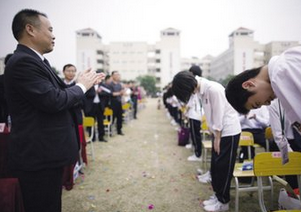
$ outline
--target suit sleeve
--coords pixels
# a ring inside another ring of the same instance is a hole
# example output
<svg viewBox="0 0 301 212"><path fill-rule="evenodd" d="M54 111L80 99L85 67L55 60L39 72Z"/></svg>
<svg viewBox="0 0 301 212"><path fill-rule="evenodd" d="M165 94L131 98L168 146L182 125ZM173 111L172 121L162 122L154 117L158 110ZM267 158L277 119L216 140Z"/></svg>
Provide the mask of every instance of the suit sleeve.
<svg viewBox="0 0 301 212"><path fill-rule="evenodd" d="M33 106L42 111L50 113L54 113L71 108L74 104L81 100L84 94L79 86L74 86L67 88L65 88L59 85L40 61L33 59L35 58L21 58L13 67L13 82L15 87L22 96L24 98L28 100Z"/></svg>

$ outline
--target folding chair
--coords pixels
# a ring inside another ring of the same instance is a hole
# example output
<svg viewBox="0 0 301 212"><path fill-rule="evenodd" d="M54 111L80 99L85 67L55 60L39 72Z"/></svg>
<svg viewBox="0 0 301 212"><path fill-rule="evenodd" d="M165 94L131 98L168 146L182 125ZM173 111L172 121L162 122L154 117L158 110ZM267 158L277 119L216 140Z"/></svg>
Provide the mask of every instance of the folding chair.
<svg viewBox="0 0 301 212"><path fill-rule="evenodd" d="M131 113L130 115L131 111L131 107L130 103L126 103L122 105L123 115L125 123L128 123L129 122L131 118Z"/></svg>
<svg viewBox="0 0 301 212"><path fill-rule="evenodd" d="M205 164L205 169L207 169L207 162L211 161L210 160L210 158L208 156L208 150L209 152L212 148L212 142L210 136L211 138L211 135L207 124L205 116L203 116L202 119L201 127L202 141L202 146L203 146L202 150L202 154L203 160L202 160ZM209 141L208 139L209 137Z"/></svg>
<svg viewBox="0 0 301 212"><path fill-rule="evenodd" d="M86 143L89 144L90 144L91 149L91 153L90 153L92 157L93 162L95 158L94 157L94 153L93 138L95 127L95 119L92 117L84 117L83 120L83 125L86 137ZM88 134L88 128L90 128L91 129L90 134L91 135L87 136Z"/></svg>
<svg viewBox="0 0 301 212"><path fill-rule="evenodd" d="M265 130L265 135L266 147L265 151L268 152L270 151L269 143L271 139L272 141L273 137L273 136L271 127L267 127ZM256 148L264 148L264 147L258 144L254 143L253 147Z"/></svg>
<svg viewBox="0 0 301 212"><path fill-rule="evenodd" d="M254 185L254 175L255 177L253 170L242 170L243 164L244 163L236 163L234 168L233 175L235 182L235 212L239 212L239 193L245 191L257 191L258 187ZM248 151L248 160L251 164L252 163L251 152L251 148L254 144L254 141L253 134L249 132L243 131L242 131L240 136L239 145L241 147L247 147ZM247 185L240 185L239 182L239 178L245 178L248 177L252 178L251 183ZM267 190L271 190L271 196L273 196L273 187L272 180L273 179L269 178L269 186L265 186L264 189Z"/></svg>
<svg viewBox="0 0 301 212"><path fill-rule="evenodd" d="M257 178L259 202L260 206L262 212L267 212L264 201L263 188L262 181L262 177L277 175L297 175L299 189L301 192L301 185L300 181L301 173L301 152L288 152L289 162L283 165L281 156L280 152L262 152L264 153L259 153L255 156L254 161L254 173ZM287 211L291 212L296 211L301 211L299 210L280 210L276 212Z"/></svg>
<svg viewBox="0 0 301 212"><path fill-rule="evenodd" d="M103 122L105 133L109 136L107 137L111 137L113 133L112 132L113 113L113 110L111 108L107 107L106 107L104 111L104 118Z"/></svg>

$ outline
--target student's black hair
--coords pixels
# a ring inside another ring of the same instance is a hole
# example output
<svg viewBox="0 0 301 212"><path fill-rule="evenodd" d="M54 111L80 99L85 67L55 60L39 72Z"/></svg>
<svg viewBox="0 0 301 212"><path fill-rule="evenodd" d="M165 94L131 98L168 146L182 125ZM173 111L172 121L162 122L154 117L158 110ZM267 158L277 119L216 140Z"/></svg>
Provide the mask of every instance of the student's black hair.
<svg viewBox="0 0 301 212"><path fill-rule="evenodd" d="M262 68L263 67L259 67L253 69L247 70L232 78L227 85L225 89L225 94L228 101L237 112L242 114L246 114L250 111L245 107L245 105L249 97L255 94L254 92L251 92L241 86L246 81L257 76Z"/></svg>
<svg viewBox="0 0 301 212"><path fill-rule="evenodd" d="M193 65L188 71L192 73L194 76L198 76L201 77L202 75L202 70L199 66Z"/></svg>
<svg viewBox="0 0 301 212"><path fill-rule="evenodd" d="M22 34L25 29L26 24L30 24L37 27L38 26L41 24L39 16L43 16L47 18L47 15L36 10L30 9L23 9L15 15L15 16L12 23L12 31L14 36L17 41L20 39Z"/></svg>
<svg viewBox="0 0 301 212"><path fill-rule="evenodd" d="M187 71L181 71L174 76L172 83L172 90L174 94L181 102L186 103L188 102L190 97L196 88L198 83L197 82L197 81L192 73Z"/></svg>

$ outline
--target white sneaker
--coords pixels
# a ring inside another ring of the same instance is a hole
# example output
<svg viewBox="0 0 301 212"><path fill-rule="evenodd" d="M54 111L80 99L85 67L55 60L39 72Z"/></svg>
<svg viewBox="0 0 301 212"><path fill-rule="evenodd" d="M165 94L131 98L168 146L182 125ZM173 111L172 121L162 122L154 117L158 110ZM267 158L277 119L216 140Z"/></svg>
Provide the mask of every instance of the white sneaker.
<svg viewBox="0 0 301 212"><path fill-rule="evenodd" d="M203 175L204 174L204 170L203 170L199 168L197 170L197 174L199 175Z"/></svg>
<svg viewBox="0 0 301 212"><path fill-rule="evenodd" d="M198 178L199 182L204 183L210 183L212 179L211 178L210 172L207 172L203 175L198 176Z"/></svg>
<svg viewBox="0 0 301 212"><path fill-rule="evenodd" d="M201 159L203 158L199 157L200 158L196 157L195 153L194 155L188 157L187 160L190 161L200 161L200 162L203 160Z"/></svg>
<svg viewBox="0 0 301 212"><path fill-rule="evenodd" d="M186 143L185 148L190 149L192 148L192 144L187 144Z"/></svg>
<svg viewBox="0 0 301 212"><path fill-rule="evenodd" d="M229 203L224 204L218 201L215 204L209 205L204 206L204 210L206 211L215 212L228 211L229 209Z"/></svg>
<svg viewBox="0 0 301 212"><path fill-rule="evenodd" d="M207 171L206 173L198 176L198 178L202 178L207 177L211 175L210 172L211 171Z"/></svg>
<svg viewBox="0 0 301 212"><path fill-rule="evenodd" d="M217 203L218 201L217 197L215 195L211 195L213 196L209 196L211 197L207 200L203 201L203 205L205 206L209 205L213 205Z"/></svg>

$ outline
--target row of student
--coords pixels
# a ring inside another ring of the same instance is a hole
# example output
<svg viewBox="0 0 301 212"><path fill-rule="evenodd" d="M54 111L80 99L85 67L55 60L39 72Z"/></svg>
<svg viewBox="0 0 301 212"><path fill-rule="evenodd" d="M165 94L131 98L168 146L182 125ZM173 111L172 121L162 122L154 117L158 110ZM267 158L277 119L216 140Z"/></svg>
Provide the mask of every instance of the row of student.
<svg viewBox="0 0 301 212"><path fill-rule="evenodd" d="M229 191L236 155L241 127L240 121L237 113L246 114L241 116L241 121L244 119L250 120L255 119L257 115L250 109L255 109L259 108L263 105L269 105L272 103L270 110L271 118L271 125L277 145L282 152L288 149L296 151L300 151L299 146L300 140L299 138L301 129L300 124L301 119L300 115L301 101L293 97L300 94L301 87L297 80L300 75L301 65L300 54L301 56L301 47L296 47L286 51L279 56L274 57L270 60L269 64L259 68L246 71L235 77L229 83L226 90L218 83L202 78L197 78L189 72L185 71L179 72L174 78L172 84L172 92L182 103L187 103L195 93L201 101L206 117L209 129L213 134L214 139L212 151L211 170L212 185L214 193L208 200L203 202L205 211L225 211L229 209L229 204L230 198ZM261 130L256 139L261 145L265 146L263 134ZM243 130L248 130L248 126L242 125ZM257 137L257 129L252 132ZM272 102L277 97L279 98Z"/></svg>

